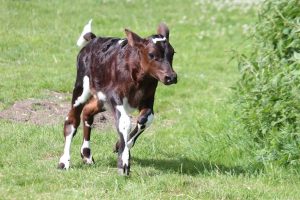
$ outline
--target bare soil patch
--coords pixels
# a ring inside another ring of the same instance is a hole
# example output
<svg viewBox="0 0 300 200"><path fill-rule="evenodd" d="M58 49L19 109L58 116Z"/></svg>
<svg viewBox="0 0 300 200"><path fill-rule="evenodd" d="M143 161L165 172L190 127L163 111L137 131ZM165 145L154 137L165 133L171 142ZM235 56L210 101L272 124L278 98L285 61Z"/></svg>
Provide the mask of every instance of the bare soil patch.
<svg viewBox="0 0 300 200"><path fill-rule="evenodd" d="M48 98L42 99L28 99L16 102L16 103L7 109L0 112L0 118L5 119L11 121L18 122L29 123L37 125L54 125L59 124L63 125L65 119L68 113L71 106L71 101L67 99L70 98L72 94L61 93L49 91L46 96ZM93 126L98 129L103 129L111 127L114 125L114 120L110 112L104 112L96 115L95 117Z"/></svg>

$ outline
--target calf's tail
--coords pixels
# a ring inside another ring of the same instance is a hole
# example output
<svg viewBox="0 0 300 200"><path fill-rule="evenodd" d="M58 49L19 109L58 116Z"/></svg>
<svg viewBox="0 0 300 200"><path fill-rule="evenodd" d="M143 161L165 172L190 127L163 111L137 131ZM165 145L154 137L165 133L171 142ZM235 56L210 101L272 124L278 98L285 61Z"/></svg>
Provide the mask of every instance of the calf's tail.
<svg viewBox="0 0 300 200"><path fill-rule="evenodd" d="M88 42L96 37L95 34L92 33L91 27L92 19L90 19L88 23L88 24L85 25L81 34L77 42L77 46L79 46L81 48L85 46Z"/></svg>

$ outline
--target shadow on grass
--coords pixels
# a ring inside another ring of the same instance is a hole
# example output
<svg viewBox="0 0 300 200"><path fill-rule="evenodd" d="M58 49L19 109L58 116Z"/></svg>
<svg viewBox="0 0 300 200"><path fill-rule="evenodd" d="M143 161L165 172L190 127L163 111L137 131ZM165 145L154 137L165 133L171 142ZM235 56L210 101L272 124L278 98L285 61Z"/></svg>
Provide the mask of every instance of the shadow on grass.
<svg viewBox="0 0 300 200"><path fill-rule="evenodd" d="M164 172L169 172L181 174L192 175L194 175L216 173L235 175L248 174L252 174L254 171L247 169L244 168L240 166L235 166L229 167L222 164L220 164L204 161L197 161L186 158L162 159L145 159L133 157L133 164L135 165L137 164L144 167L152 167L158 170L160 170Z"/></svg>
<svg viewBox="0 0 300 200"><path fill-rule="evenodd" d="M227 165L212 162L199 160L194 160L187 158L175 158L177 157L161 159L151 158L141 158L132 156L132 167L139 165L139 166L144 167L150 167L160 171L164 173L172 173L190 175L195 176L201 174L224 174L233 176L244 175L253 175L259 173L262 169L260 168L240 166L225 166ZM104 161L104 162L100 160L93 165L87 165L81 162L74 163L73 168L82 169L93 167L94 168L108 166L111 168L117 168L117 156L113 156Z"/></svg>

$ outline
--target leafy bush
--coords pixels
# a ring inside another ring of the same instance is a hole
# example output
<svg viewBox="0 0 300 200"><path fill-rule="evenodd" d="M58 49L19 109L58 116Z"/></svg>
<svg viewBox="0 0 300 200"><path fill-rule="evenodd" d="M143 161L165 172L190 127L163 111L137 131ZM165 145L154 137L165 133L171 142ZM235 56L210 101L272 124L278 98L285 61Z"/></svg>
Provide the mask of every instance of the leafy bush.
<svg viewBox="0 0 300 200"><path fill-rule="evenodd" d="M258 160L264 164L272 162L282 165L300 164L300 0L266 0L262 5L257 24L256 24L253 36L253 46L250 55L246 56L245 55L239 56L239 68L241 73L241 77L236 87L236 97L237 115L243 128L251 135Z"/></svg>

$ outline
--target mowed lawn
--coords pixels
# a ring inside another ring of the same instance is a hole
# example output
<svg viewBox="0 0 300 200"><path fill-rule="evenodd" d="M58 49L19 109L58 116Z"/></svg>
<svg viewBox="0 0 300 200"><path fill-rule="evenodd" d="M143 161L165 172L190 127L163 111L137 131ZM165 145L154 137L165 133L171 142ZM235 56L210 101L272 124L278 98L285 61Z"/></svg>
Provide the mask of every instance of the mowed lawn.
<svg viewBox="0 0 300 200"><path fill-rule="evenodd" d="M213 1L205 0L191 1L169 0L161 1L134 0L120 1L116 0L78 1L42 1L0 0L0 111L8 108L18 101L30 98L45 99L45 91L68 93L72 91L76 73L77 39L88 20L93 17L93 32L102 36L125 37L124 28L128 28L144 37L154 34L160 21L166 22L170 29L170 41L175 49L174 68L178 72L179 81L177 85L167 86L160 84L156 94L154 123L139 139L132 151L132 171L130 177L122 177L117 174L116 163L116 155L112 152L117 136L114 129L96 130L92 133L92 149L96 165L85 166L80 159L80 149L82 141L82 132L81 128L72 142L71 167L69 171L61 171L56 168L63 149L64 141L62 133L63 122L53 125L34 125L30 123L11 122L5 119L0 119L0 199L300 199L300 176L298 170L273 167L263 168L255 164L255 158L248 148L247 134L238 128L234 116L234 109L232 105L232 90L239 76L236 61L231 60L234 50L247 51L249 30L256 20L257 5L249 7L248 1Z"/></svg>

